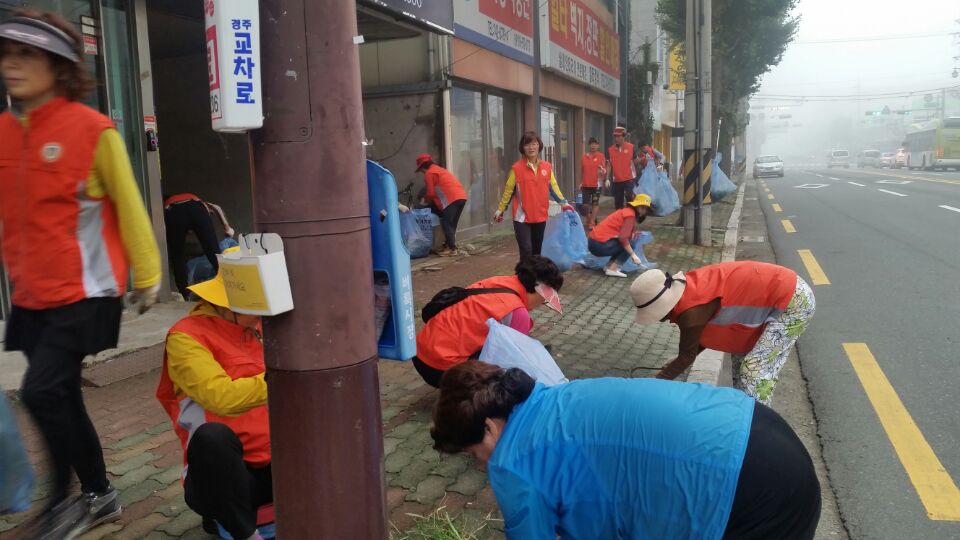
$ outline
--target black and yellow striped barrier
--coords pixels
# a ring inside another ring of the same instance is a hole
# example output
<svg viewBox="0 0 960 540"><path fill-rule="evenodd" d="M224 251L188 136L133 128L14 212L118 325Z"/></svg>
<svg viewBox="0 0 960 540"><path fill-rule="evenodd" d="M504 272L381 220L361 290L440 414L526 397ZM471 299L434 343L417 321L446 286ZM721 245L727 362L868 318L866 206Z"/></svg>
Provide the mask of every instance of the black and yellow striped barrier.
<svg viewBox="0 0 960 540"><path fill-rule="evenodd" d="M683 205L691 205L696 203L696 185L697 173L696 164L697 150L685 149L684 153L683 176L684 180L682 201ZM712 149L702 149L701 170L702 168L702 204L711 204L711 182L713 151Z"/></svg>

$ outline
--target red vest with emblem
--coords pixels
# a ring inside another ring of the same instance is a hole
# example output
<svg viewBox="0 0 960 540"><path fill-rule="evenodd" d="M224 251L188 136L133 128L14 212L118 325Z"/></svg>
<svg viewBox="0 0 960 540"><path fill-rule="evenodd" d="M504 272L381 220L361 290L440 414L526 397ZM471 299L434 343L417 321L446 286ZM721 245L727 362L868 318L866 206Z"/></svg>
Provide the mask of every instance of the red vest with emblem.
<svg viewBox="0 0 960 540"><path fill-rule="evenodd" d="M532 170L525 158L514 163L512 167L515 177L516 183L513 206L513 212L514 220L524 223L542 223L547 221L550 196L550 183L553 176L551 163L540 159L537 171Z"/></svg>
<svg viewBox="0 0 960 540"><path fill-rule="evenodd" d="M599 170L604 164L604 155L599 151L595 153L588 153L583 155L581 161L581 166L582 186L585 188L597 188L599 185Z"/></svg>
<svg viewBox="0 0 960 540"><path fill-rule="evenodd" d="M588 237L602 243L607 242L608 240L619 237L620 232L626 220L634 221L637 219L635 210L629 206L613 212L591 231Z"/></svg>
<svg viewBox="0 0 960 540"><path fill-rule="evenodd" d="M656 157L653 150L652 146L645 146L640 149L641 168L645 168L649 160L650 161L655 161Z"/></svg>
<svg viewBox="0 0 960 540"><path fill-rule="evenodd" d="M92 297L118 297L126 291L128 265L121 239L115 207L109 197L93 198L86 194L87 180L93 165L96 147L102 132L113 126L108 118L83 104L56 98L31 113L27 130L10 111L0 115L0 219L3 231L3 260L13 287L12 304L29 309L48 309L73 303Z"/></svg>
<svg viewBox="0 0 960 540"><path fill-rule="evenodd" d="M637 173L635 164L633 160L634 154L634 146L630 143L624 142L619 149L616 145L610 146L608 150L614 182L624 182L633 180L637 177Z"/></svg>
<svg viewBox="0 0 960 540"><path fill-rule="evenodd" d="M197 201L202 202L202 199L195 195L191 193L183 193L179 194L176 194L169 197L164 200L164 204L165 208L173 205L177 203L188 201Z"/></svg>
<svg viewBox="0 0 960 540"><path fill-rule="evenodd" d="M425 364L439 370L446 370L466 360L481 350L488 332L487 321L491 317L499 321L518 308L527 308L527 291L516 276L496 276L474 283L466 288L505 288L514 290L518 294L506 293L494 293L473 295L442 310L423 327L417 336L417 355Z"/></svg>
<svg viewBox="0 0 960 540"><path fill-rule="evenodd" d="M720 308L701 334L700 343L703 347L729 353L747 353L751 351L768 323L776 319L788 306L796 289L797 275L793 270L778 265L749 261L737 261L705 266L685 274L686 286L680 300L668 316L675 324L679 315L688 309L720 298Z"/></svg>
<svg viewBox="0 0 960 540"><path fill-rule="evenodd" d="M185 461L187 444L194 431L201 425L207 422L223 423L236 433L242 444L244 460L254 466L263 466L270 463L271 457L268 410L266 405L256 407L238 416L220 416L206 410L198 403L185 394L179 394L168 375L166 351L156 396L172 421L174 429L180 439ZM218 317L191 315L180 320L169 330L168 334L176 332L188 335L210 352L232 380L259 375L265 372L263 345L249 330Z"/></svg>

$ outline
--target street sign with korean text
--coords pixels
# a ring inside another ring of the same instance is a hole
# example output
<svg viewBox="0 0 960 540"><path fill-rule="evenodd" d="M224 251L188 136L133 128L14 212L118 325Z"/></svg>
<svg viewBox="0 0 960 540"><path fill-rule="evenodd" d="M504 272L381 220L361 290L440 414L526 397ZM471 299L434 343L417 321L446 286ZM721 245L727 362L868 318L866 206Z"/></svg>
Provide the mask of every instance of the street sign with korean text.
<svg viewBox="0 0 960 540"><path fill-rule="evenodd" d="M204 0L211 118L213 130L222 132L239 133L262 127L263 119L261 84L260 47L260 24L257 0Z"/></svg>
<svg viewBox="0 0 960 540"><path fill-rule="evenodd" d="M669 75L669 91L681 91L685 89L686 66L681 43L677 43L670 51L668 63Z"/></svg>
<svg viewBox="0 0 960 540"><path fill-rule="evenodd" d="M620 37L614 29L612 15L602 7L589 8L584 0L548 0L549 7L541 10L540 18L541 38L541 60L545 69L549 69L613 96L620 96Z"/></svg>
<svg viewBox="0 0 960 540"><path fill-rule="evenodd" d="M459 38L517 61L532 65L533 55L533 0L454 0L454 19L455 35Z"/></svg>

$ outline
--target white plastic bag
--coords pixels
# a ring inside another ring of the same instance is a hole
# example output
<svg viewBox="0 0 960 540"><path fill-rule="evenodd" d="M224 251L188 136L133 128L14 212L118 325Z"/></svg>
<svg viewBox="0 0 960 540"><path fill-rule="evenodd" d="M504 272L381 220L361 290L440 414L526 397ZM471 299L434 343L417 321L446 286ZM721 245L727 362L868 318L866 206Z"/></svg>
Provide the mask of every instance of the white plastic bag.
<svg viewBox="0 0 960 540"><path fill-rule="evenodd" d="M540 342L498 322L491 317L487 322L489 331L480 355L479 360L507 369L512 368L519 368L539 382L548 386L558 385L568 381L550 354Z"/></svg>

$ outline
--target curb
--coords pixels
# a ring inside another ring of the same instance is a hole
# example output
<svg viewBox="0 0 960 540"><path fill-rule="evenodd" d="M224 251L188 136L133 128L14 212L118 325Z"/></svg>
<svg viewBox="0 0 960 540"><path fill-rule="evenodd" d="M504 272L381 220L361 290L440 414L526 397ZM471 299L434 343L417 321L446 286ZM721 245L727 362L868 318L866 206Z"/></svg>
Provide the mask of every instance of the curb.
<svg viewBox="0 0 960 540"><path fill-rule="evenodd" d="M716 386L727 386L731 385L729 373L724 373L724 361L725 353L708 349L698 355L694 363L691 367L686 381L709 384ZM737 199L727 225L721 259L722 263L736 260L736 252L739 236L740 217L742 211L746 182L741 182L738 191Z"/></svg>

